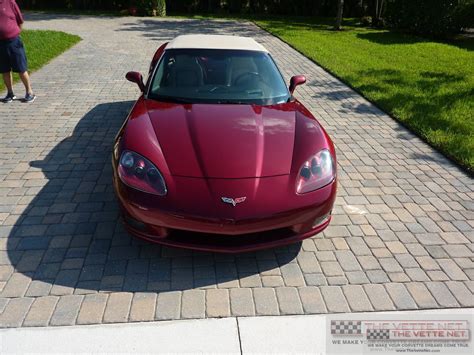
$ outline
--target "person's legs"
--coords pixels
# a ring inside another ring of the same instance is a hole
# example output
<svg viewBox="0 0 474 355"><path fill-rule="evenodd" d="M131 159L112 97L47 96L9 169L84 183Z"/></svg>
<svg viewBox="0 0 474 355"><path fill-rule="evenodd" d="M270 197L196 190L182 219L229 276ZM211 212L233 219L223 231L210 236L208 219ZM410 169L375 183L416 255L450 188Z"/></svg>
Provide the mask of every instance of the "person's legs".
<svg viewBox="0 0 474 355"><path fill-rule="evenodd" d="M2 72L3 80L7 89L7 95L1 99L2 102L7 103L11 103L16 97L13 92L12 83L12 73L10 72L4 72L3 74Z"/></svg>
<svg viewBox="0 0 474 355"><path fill-rule="evenodd" d="M33 91L32 89L30 80L29 75L27 71L26 71L22 73L19 73L20 78L22 82L25 87L26 93L30 95L33 95Z"/></svg>
<svg viewBox="0 0 474 355"><path fill-rule="evenodd" d="M36 98L36 97L33 93L33 91L31 87L31 84L29 75L27 71L25 71L20 73L19 74L19 75L25 87L26 93L25 97L23 101L24 102L29 102L27 103L33 102Z"/></svg>
<svg viewBox="0 0 474 355"><path fill-rule="evenodd" d="M28 72L27 60L25 50L23 44L19 36L9 42L7 50L10 58L10 64L13 71L19 73L20 78L25 87L26 94L23 102L33 102L36 97L33 93L31 86L30 78Z"/></svg>
<svg viewBox="0 0 474 355"><path fill-rule="evenodd" d="M3 81L7 89L7 95L0 101L7 102L11 102L14 98L12 84L12 76L9 53L7 49L7 42L3 41L0 41L0 72L2 75Z"/></svg>
<svg viewBox="0 0 474 355"><path fill-rule="evenodd" d="M11 71L3 73L2 72L3 78L3 80L8 92L9 93L13 93L13 84L12 75Z"/></svg>

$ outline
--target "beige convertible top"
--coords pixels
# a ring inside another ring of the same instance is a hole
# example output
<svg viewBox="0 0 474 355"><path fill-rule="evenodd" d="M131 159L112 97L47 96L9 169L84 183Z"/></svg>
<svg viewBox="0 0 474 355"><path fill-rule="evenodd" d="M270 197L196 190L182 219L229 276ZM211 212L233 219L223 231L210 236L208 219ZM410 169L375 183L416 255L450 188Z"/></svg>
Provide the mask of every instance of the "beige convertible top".
<svg viewBox="0 0 474 355"><path fill-rule="evenodd" d="M175 38L167 45L166 49L218 49L241 50L250 50L255 51L268 52L267 49L260 44L256 42L253 38L236 36L222 35L211 35L193 34L191 35L182 35Z"/></svg>

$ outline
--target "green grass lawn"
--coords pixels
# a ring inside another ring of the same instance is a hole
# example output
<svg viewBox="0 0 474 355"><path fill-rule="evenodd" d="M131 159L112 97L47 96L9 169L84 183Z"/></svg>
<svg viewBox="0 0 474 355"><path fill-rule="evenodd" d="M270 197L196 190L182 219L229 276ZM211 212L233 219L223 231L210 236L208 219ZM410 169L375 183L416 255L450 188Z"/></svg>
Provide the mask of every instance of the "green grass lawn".
<svg viewBox="0 0 474 355"><path fill-rule="evenodd" d="M395 117L428 142L470 170L474 169L474 38L446 42L439 42L420 38L404 34L353 26L346 26L344 32L331 31L331 25L322 21L313 21L268 19L255 21L258 25L287 42L307 56L343 80L381 108Z"/></svg>
<svg viewBox="0 0 474 355"><path fill-rule="evenodd" d="M405 34L356 26L355 21L346 21L343 32L332 31L333 19L311 18L247 17L269 32L279 37L341 79L401 122L428 142L472 172L474 167L474 38L462 39L445 42L429 40Z"/></svg>
<svg viewBox="0 0 474 355"><path fill-rule="evenodd" d="M28 60L29 71L31 72L37 70L46 64L51 60L65 51L77 43L81 40L78 36L56 31L30 30L25 30L20 34L25 46ZM0 80L0 91L4 92L5 88L2 80ZM18 76L15 73L14 78L15 82L19 80Z"/></svg>

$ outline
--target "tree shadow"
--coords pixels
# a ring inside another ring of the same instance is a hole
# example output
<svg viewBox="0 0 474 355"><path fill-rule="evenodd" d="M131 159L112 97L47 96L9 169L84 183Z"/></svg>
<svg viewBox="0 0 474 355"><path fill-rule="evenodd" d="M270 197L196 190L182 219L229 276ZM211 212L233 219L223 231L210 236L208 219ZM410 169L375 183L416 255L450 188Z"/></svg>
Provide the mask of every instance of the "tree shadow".
<svg viewBox="0 0 474 355"><path fill-rule="evenodd" d="M232 34L236 34L240 36L247 36L251 37L255 35L255 30L251 29L247 26L243 26L241 22L225 20L212 20L190 19L182 19L178 20L165 18L159 20L149 19L140 19L134 22L125 23L122 28L116 31L133 32L141 32L144 37L159 41L167 41L179 35L196 33L203 34L222 34L223 29Z"/></svg>
<svg viewBox="0 0 474 355"><path fill-rule="evenodd" d="M98 291L140 291L155 292L196 288L213 287L218 284L231 283L238 286L239 280L294 261L301 247L301 243L285 247L257 252L229 255L174 249L148 243L131 237L122 226L112 184L111 151L114 138L134 102L127 101L101 104L89 111L77 124L72 135L55 146L43 160L31 161L29 165L37 170L26 174L43 174L48 181L38 192L8 233L7 246L8 260L15 272L23 274L33 280L25 295L34 297L50 294L56 295L88 293ZM15 297L7 286L0 294L1 297Z"/></svg>
<svg viewBox="0 0 474 355"><path fill-rule="evenodd" d="M406 73L399 70L389 69L368 69L359 71L353 75L349 75L345 79L350 82L369 99L377 102L377 106L386 112L398 117L399 122L411 129L422 139L435 146L453 160L466 164L472 157L472 117L468 110L455 108L471 105L474 94L474 89L468 85L468 78L462 74L448 73L432 71L425 71L418 73ZM352 103L344 102L343 109L364 113L357 102ZM371 113L368 109L366 113Z"/></svg>
<svg viewBox="0 0 474 355"><path fill-rule="evenodd" d="M105 14L97 12L86 13L80 12L78 13L74 11L59 11L53 10L51 11L25 11L24 16L27 21L38 21L61 20L65 19L72 20L78 20L86 18L91 18L114 19L120 16L109 14Z"/></svg>
<svg viewBox="0 0 474 355"><path fill-rule="evenodd" d="M361 39L367 40L371 42L383 45L408 45L426 42L426 43L433 42L443 43L449 45L455 46L461 49L465 49L469 51L474 50L474 38L462 37L442 40L430 39L406 33L394 31L376 31L360 33L357 33L356 36Z"/></svg>
<svg viewBox="0 0 474 355"><path fill-rule="evenodd" d="M424 127L436 130L454 130L462 133L466 128L463 122L442 119L442 112L453 105L458 101L474 96L474 89L467 87L462 90L445 90L467 81L465 75L428 71L424 71L415 76L406 76L402 71L390 69L370 69L360 71L354 76L348 76L348 82L357 82L358 78L376 78L376 80L370 80L366 83L356 87L370 98L376 96L378 104L389 112L395 112L404 108L409 114L413 124L420 128ZM406 90L393 90L392 87L413 88ZM415 95L420 92L424 95Z"/></svg>
<svg viewBox="0 0 474 355"><path fill-rule="evenodd" d="M311 16L292 16L270 15L260 16L249 16L249 18L255 21L264 21L273 27L288 28L286 29L295 28L302 28L322 30L334 31L335 18L331 17ZM342 27L352 28L361 27L359 19L354 18L343 18Z"/></svg>
<svg viewBox="0 0 474 355"><path fill-rule="evenodd" d="M346 114L351 114L351 113L363 115L370 114L375 115L379 115L384 113L374 105L370 103L363 103L357 102L351 99L359 99L360 95L352 89L346 87L346 89L321 91L311 97L317 99L321 99L333 101L341 101L340 107L338 110L338 112Z"/></svg>
<svg viewBox="0 0 474 355"><path fill-rule="evenodd" d="M446 164L445 157L440 154L429 154L414 152L415 153L410 153L410 154L409 158L414 160L416 163L420 164L424 164L432 162L432 163L441 164Z"/></svg>

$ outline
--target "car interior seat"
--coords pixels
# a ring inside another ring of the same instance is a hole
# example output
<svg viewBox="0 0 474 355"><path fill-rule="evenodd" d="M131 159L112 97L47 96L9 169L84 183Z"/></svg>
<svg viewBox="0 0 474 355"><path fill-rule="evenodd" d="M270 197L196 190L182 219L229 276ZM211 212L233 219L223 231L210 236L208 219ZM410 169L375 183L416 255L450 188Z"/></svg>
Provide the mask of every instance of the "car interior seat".
<svg viewBox="0 0 474 355"><path fill-rule="evenodd" d="M175 62L171 68L169 81L173 87L198 87L203 85L203 71L196 58L184 55L178 55Z"/></svg>
<svg viewBox="0 0 474 355"><path fill-rule="evenodd" d="M229 68L228 75L228 83L233 86L236 85L236 80L244 74L250 72L259 72L253 58L236 56L237 57L232 57ZM239 79L239 84L241 84L244 79ZM247 77L247 80L251 80L253 77Z"/></svg>

